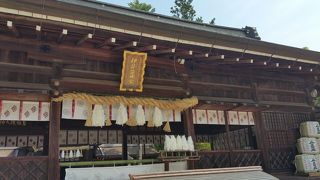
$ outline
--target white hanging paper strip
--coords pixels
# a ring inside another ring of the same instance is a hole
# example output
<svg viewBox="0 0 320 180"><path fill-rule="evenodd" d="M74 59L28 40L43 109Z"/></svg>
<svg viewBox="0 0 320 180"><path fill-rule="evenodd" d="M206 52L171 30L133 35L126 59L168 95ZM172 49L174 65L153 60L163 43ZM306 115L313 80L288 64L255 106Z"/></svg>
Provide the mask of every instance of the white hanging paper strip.
<svg viewBox="0 0 320 180"><path fill-rule="evenodd" d="M75 99L74 102L75 103L74 106L75 106L74 109L74 114L72 119L79 119L77 120L87 119L88 113L88 105L85 100L83 100Z"/></svg>
<svg viewBox="0 0 320 180"><path fill-rule="evenodd" d="M2 109L1 116L1 120L19 120L20 110L20 101L11 101L3 100L2 103Z"/></svg>
<svg viewBox="0 0 320 180"><path fill-rule="evenodd" d="M169 112L169 122L181 122L181 111L171 110ZM166 118L166 113L167 112L163 111L163 118ZM167 120L165 119L162 121L166 122Z"/></svg>
<svg viewBox="0 0 320 180"><path fill-rule="evenodd" d="M147 122L150 118L152 118L152 113L154 109L151 107L144 107L145 113L145 117Z"/></svg>
<svg viewBox="0 0 320 180"><path fill-rule="evenodd" d="M38 121L39 119L39 102L34 102L24 101L23 103L22 101L22 105L21 108L22 106L21 113L23 113L19 116L21 116L21 120L26 121Z"/></svg>
<svg viewBox="0 0 320 180"><path fill-rule="evenodd" d="M135 115L137 110L137 106L132 106L129 108L128 106L128 114L129 116L127 117L135 120Z"/></svg>
<svg viewBox="0 0 320 180"><path fill-rule="evenodd" d="M72 114L72 99L67 99L63 101L62 106L62 118L65 119L73 119Z"/></svg>
<svg viewBox="0 0 320 180"><path fill-rule="evenodd" d="M228 120L230 125L239 125L239 121L238 112L236 111L228 111Z"/></svg>
<svg viewBox="0 0 320 180"><path fill-rule="evenodd" d="M102 105L97 104L95 105L94 106L94 107L92 115L92 126L97 127L101 127L105 125L105 115L104 110Z"/></svg>
<svg viewBox="0 0 320 180"><path fill-rule="evenodd" d="M128 115L126 106L122 104L119 104L119 107L117 111L116 124L120 125L124 125L128 120Z"/></svg>
<svg viewBox="0 0 320 180"><path fill-rule="evenodd" d="M104 112L104 116L105 120L108 119L112 120L111 119L111 115L110 117L111 113L110 115L110 109L113 108L109 105L103 105Z"/></svg>
<svg viewBox="0 0 320 180"><path fill-rule="evenodd" d="M249 124L249 120L248 113L246 112L238 112L239 117L239 121L240 125L248 125Z"/></svg>
<svg viewBox="0 0 320 180"><path fill-rule="evenodd" d="M50 117L50 103L48 102L41 102L41 111L38 112L40 112L40 116L39 116L41 121L49 121Z"/></svg>
<svg viewBox="0 0 320 180"><path fill-rule="evenodd" d="M193 124L197 124L196 117L195 113L196 115L195 109L192 109L192 112Z"/></svg>
<svg viewBox="0 0 320 180"><path fill-rule="evenodd" d="M175 110L173 111L174 115L173 118L174 116L174 122L181 122L181 111L177 111Z"/></svg>
<svg viewBox="0 0 320 180"><path fill-rule="evenodd" d="M135 113L135 116L134 116L138 126L143 126L146 122L145 113L142 106L140 105L138 105L136 109L137 109Z"/></svg>
<svg viewBox="0 0 320 180"><path fill-rule="evenodd" d="M248 112L248 116L249 120L248 118L249 121L249 125L254 125L255 124L254 121L253 113L252 112Z"/></svg>
<svg viewBox="0 0 320 180"><path fill-rule="evenodd" d="M111 115L112 119L110 120L116 120L117 114L119 108L119 104L115 104L110 106L112 107L111 110Z"/></svg>
<svg viewBox="0 0 320 180"><path fill-rule="evenodd" d="M162 111L163 115L162 116L163 118L167 118L167 114L166 113L168 112L169 114L169 122L175 122L175 118L174 115L173 110L171 111L166 111ZM164 123L165 122L168 120L164 119Z"/></svg>

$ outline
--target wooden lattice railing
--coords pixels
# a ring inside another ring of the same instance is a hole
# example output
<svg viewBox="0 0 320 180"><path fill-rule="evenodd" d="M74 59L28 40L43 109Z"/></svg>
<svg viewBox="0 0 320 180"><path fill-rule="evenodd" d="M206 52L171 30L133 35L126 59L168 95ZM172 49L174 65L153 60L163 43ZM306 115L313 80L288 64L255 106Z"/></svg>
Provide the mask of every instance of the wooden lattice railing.
<svg viewBox="0 0 320 180"><path fill-rule="evenodd" d="M235 150L233 151L221 151L203 152L199 152L200 156L200 160L199 160L197 168L215 168L230 167L251 166L261 166L262 164L262 155L260 150Z"/></svg>
<svg viewBox="0 0 320 180"><path fill-rule="evenodd" d="M48 167L48 157L44 156L37 156L39 157L31 156L33 157L30 156L26 157L10 157L0 158L0 179L3 180L44 180L48 179L48 173L47 175Z"/></svg>

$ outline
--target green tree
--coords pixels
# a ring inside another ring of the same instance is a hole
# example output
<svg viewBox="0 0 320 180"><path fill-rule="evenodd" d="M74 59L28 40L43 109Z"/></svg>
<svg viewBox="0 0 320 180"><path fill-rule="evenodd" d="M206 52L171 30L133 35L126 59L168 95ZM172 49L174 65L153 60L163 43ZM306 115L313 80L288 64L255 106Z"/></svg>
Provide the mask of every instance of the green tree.
<svg viewBox="0 0 320 180"><path fill-rule="evenodd" d="M198 16L195 20L196 22L203 23L203 20L201 16L199 18Z"/></svg>
<svg viewBox="0 0 320 180"><path fill-rule="evenodd" d="M193 6L192 3L193 0L175 0L175 4L172 8L171 6L171 11L170 11L173 15L173 16L184 19L193 21L196 15L196 11L195 11Z"/></svg>
<svg viewBox="0 0 320 180"><path fill-rule="evenodd" d="M143 3L138 0L133 0L132 2L128 3L128 6L133 9L140 10L148 12L155 12L155 8L153 8L151 4Z"/></svg>
<svg viewBox="0 0 320 180"><path fill-rule="evenodd" d="M183 19L184 19L197 22L202 23L204 22L202 16L196 17L196 12L192 4L193 0L175 0L175 5L171 7L171 11L170 11L173 16L176 17ZM210 24L214 24L215 18L214 18L208 23Z"/></svg>
<svg viewBox="0 0 320 180"><path fill-rule="evenodd" d="M309 47L303 47L302 49L306 50L310 50Z"/></svg>

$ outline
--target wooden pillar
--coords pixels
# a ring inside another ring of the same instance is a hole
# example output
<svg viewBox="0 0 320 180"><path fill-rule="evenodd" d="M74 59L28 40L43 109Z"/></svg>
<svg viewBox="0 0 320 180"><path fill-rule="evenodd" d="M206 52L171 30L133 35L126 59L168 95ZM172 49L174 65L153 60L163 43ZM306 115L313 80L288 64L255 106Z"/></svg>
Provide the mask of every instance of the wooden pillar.
<svg viewBox="0 0 320 180"><path fill-rule="evenodd" d="M51 115L49 129L49 149L48 160L49 158L48 165L48 180L58 180L60 179L60 175L59 156L59 140L60 122L61 102L52 102L51 105Z"/></svg>
<svg viewBox="0 0 320 180"><path fill-rule="evenodd" d="M123 129L123 133L122 148L122 159L124 160L128 160L128 148L127 139L128 133L126 128Z"/></svg>
<svg viewBox="0 0 320 180"><path fill-rule="evenodd" d="M184 125L184 132L187 137L190 136L192 137L194 144L196 141L195 131L193 121L192 109L190 108L189 108L183 112L183 117L184 117L183 121ZM195 161L187 161L188 170L189 169L195 169ZM168 170L169 168L169 162L167 166Z"/></svg>
<svg viewBox="0 0 320 180"><path fill-rule="evenodd" d="M195 134L194 126L193 122L192 109L190 108L186 110L183 113L184 120L183 118L184 126L184 130L186 137L191 136L194 142L196 141Z"/></svg>
<svg viewBox="0 0 320 180"><path fill-rule="evenodd" d="M232 167L234 163L233 162L232 154L233 148L231 144L230 131L229 123L228 118L228 110L226 110L224 111L225 125L227 137L227 141L229 153L230 165L230 167Z"/></svg>
<svg viewBox="0 0 320 180"><path fill-rule="evenodd" d="M261 111L258 111L254 113L254 119L256 131L256 138L258 149L260 149L262 153L262 167L265 169L263 170L268 170L269 165L268 156L267 141L265 133L266 133L264 127L261 114Z"/></svg>

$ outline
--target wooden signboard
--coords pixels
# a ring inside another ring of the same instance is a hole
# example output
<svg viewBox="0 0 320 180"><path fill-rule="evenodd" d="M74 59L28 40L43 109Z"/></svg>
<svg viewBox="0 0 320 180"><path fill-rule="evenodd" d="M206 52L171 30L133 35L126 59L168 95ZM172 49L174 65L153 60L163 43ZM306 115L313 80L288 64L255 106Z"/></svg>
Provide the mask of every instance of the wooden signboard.
<svg viewBox="0 0 320 180"><path fill-rule="evenodd" d="M147 53L140 53L136 52L124 51L124 57L122 71L121 82L120 87L120 91L131 91L142 92L143 90L143 84L145 69L147 57Z"/></svg>

